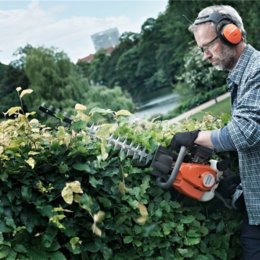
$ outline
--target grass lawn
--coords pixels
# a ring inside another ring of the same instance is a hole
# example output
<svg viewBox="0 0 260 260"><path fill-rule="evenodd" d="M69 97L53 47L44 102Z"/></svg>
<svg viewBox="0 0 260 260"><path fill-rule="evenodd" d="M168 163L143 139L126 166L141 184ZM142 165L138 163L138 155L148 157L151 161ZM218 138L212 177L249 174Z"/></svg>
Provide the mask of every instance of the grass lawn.
<svg viewBox="0 0 260 260"><path fill-rule="evenodd" d="M201 111L191 116L190 115L190 119L192 119L201 120L206 113L208 113L217 116L223 113L230 113L231 106L230 105L230 98L227 98L223 100Z"/></svg>

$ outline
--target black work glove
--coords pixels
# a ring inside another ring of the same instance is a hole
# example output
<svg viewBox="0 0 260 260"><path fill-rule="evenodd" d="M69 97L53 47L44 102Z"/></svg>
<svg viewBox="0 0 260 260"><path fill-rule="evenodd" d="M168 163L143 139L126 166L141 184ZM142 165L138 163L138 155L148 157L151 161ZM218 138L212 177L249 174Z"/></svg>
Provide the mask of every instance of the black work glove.
<svg viewBox="0 0 260 260"><path fill-rule="evenodd" d="M232 173L230 169L225 169L227 170L223 171L223 175L221 179L220 180L217 190L224 198L232 198L233 195L236 189L236 188L241 181L239 174L236 174Z"/></svg>
<svg viewBox="0 0 260 260"><path fill-rule="evenodd" d="M200 130L193 130L195 131L184 132L175 134L171 141L170 148L172 150L179 151L181 146L184 146L188 148L192 147L194 144L194 142L196 139Z"/></svg>

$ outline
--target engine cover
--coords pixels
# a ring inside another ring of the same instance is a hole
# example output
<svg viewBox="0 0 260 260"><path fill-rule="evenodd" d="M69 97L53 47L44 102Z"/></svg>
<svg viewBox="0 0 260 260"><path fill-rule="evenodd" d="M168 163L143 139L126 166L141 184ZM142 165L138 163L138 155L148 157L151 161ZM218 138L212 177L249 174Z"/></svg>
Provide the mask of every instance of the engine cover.
<svg viewBox="0 0 260 260"><path fill-rule="evenodd" d="M200 201L206 201L211 200L214 196L214 192L218 185L219 173L215 166L215 161L210 165L206 164L186 163L182 163L173 185L174 188L185 195Z"/></svg>

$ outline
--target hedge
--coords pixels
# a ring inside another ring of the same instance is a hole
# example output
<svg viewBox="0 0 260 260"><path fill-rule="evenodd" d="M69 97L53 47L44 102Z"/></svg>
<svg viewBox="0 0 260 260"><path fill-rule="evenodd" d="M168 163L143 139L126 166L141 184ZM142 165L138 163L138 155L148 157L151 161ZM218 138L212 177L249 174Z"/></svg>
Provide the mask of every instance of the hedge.
<svg viewBox="0 0 260 260"><path fill-rule="evenodd" d="M0 259L151 259L196 259L200 260L221 259L238 259L240 255L239 240L240 215L236 212L227 209L216 199L206 203L194 201L172 191L165 191L158 187L149 167L141 166L134 162L123 152L116 151L108 145L107 139L112 132L115 136L125 137L129 140L139 144L150 152L154 152L158 144L167 145L172 136L176 131L199 128L204 129L213 129L224 124L221 120L209 116L202 122L186 122L182 126L168 125L167 121L158 122L130 121L123 110L117 113L107 110L95 110L85 115L81 106L74 116L74 124L70 127L63 126L60 122L56 127L51 128L38 121L33 112L24 114L21 107L13 107L4 114L8 117L0 123L0 199ZM97 134L98 138L93 138L86 129L86 125L91 124L97 114L103 118L103 123L98 126ZM104 122L107 116L110 122Z"/></svg>

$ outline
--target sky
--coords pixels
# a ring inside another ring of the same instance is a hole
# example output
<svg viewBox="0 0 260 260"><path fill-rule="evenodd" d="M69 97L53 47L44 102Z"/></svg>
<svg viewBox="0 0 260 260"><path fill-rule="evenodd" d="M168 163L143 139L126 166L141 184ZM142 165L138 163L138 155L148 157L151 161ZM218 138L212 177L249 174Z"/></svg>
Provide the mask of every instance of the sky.
<svg viewBox="0 0 260 260"><path fill-rule="evenodd" d="M19 47L23 47L29 44L35 47L43 46L48 48L53 47L57 48L59 51L63 51L68 55L72 62L77 62L77 60L95 52L95 48L91 39L92 34L111 28L117 27L120 34L127 31L135 32L139 33L142 25L146 19L150 17L157 18L159 14L165 11L167 6L168 0L29 0L0 0L0 63L7 64L18 58L14 54Z"/></svg>

